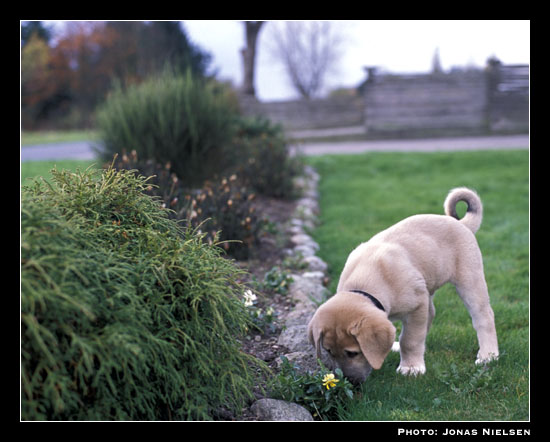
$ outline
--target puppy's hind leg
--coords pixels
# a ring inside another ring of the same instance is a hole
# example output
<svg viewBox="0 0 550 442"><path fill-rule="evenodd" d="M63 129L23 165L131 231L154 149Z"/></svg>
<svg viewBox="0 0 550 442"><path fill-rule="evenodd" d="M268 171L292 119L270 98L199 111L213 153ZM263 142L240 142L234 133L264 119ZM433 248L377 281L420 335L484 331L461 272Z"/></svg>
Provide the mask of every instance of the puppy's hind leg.
<svg viewBox="0 0 550 442"><path fill-rule="evenodd" d="M477 335L479 346L479 350L477 354L476 364L483 364L498 358L499 354L498 343L494 319L494 313L491 307L486 282L482 270L474 275L470 274L456 285L457 292L463 301L472 319L472 323Z"/></svg>
<svg viewBox="0 0 550 442"><path fill-rule="evenodd" d="M433 320L435 316L435 307L433 301L433 293L431 293L430 296L429 308L428 315L427 331L429 331L430 328Z"/></svg>

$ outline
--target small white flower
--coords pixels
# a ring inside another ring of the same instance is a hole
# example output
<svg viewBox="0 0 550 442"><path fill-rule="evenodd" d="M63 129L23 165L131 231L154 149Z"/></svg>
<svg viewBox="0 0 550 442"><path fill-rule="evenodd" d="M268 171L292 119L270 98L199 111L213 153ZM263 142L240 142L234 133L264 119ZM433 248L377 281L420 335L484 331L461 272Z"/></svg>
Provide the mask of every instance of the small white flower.
<svg viewBox="0 0 550 442"><path fill-rule="evenodd" d="M246 290L244 293L244 305L247 307L252 306L255 300L256 301L257 300L257 296L250 290Z"/></svg>
<svg viewBox="0 0 550 442"><path fill-rule="evenodd" d="M273 308L270 305L266 310L266 315L268 316L272 316L274 312Z"/></svg>

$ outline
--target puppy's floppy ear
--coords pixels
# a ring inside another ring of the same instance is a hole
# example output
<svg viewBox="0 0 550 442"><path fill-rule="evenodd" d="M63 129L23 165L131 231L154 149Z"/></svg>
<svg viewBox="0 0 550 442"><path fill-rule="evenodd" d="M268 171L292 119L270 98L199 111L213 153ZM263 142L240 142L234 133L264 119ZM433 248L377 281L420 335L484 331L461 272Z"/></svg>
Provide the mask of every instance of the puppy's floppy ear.
<svg viewBox="0 0 550 442"><path fill-rule="evenodd" d="M308 326L308 334L309 342L316 348L316 352L317 358L321 359L321 351L323 335L323 331L321 327L317 326L317 321L313 317Z"/></svg>
<svg viewBox="0 0 550 442"><path fill-rule="evenodd" d="M396 330L392 323L387 318L368 315L368 317L364 317L357 323L350 327L349 332L357 341L365 358L374 369L380 369L384 360L390 351L394 342Z"/></svg>

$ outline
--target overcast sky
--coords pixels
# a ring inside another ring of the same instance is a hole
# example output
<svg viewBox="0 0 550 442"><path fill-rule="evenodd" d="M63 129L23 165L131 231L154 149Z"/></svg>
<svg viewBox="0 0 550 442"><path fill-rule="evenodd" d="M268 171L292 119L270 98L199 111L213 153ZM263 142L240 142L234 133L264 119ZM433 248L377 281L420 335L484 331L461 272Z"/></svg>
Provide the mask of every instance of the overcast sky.
<svg viewBox="0 0 550 442"><path fill-rule="evenodd" d="M442 68L447 70L455 66L484 66L488 57L495 56L505 64L530 63L530 21L442 21L438 20L420 21L375 21L341 21L337 23L345 37L338 71L330 79L328 87L355 86L365 79L364 66L377 66L391 72L400 73L426 72L430 70L435 51L438 47ZM242 68L240 50L244 45L244 25L237 21L184 21L184 26L192 40L213 55L213 64L219 71L219 77L229 79L237 86L242 84ZM262 100L279 100L297 97L288 82L282 66L272 57L267 49L271 23L267 23L260 32L258 43L258 55L256 71L256 89L258 98Z"/></svg>

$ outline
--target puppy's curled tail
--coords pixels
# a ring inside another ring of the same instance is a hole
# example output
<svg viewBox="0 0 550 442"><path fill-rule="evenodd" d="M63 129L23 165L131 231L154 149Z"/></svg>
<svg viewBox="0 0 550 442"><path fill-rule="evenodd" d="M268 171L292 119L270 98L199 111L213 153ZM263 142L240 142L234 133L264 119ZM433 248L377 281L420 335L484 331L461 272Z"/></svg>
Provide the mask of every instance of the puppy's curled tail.
<svg viewBox="0 0 550 442"><path fill-rule="evenodd" d="M444 203L445 214L453 217L457 219L475 234L480 226L482 221L483 209L481 201L476 192L465 187L451 189ZM467 205L467 211L464 217L460 220L456 212L456 206L459 201L464 201Z"/></svg>

